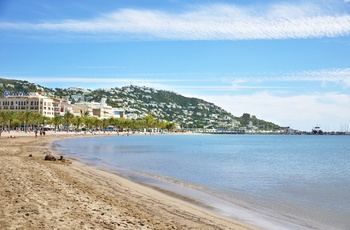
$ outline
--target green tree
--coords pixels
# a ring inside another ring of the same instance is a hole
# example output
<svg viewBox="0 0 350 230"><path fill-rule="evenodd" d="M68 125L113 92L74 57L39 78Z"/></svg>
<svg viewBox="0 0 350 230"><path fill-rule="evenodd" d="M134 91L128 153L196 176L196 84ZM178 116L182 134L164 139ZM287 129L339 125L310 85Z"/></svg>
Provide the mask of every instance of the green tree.
<svg viewBox="0 0 350 230"><path fill-rule="evenodd" d="M109 120L105 118L104 117L101 121L100 119L100 123L105 134L105 130L106 128L109 124Z"/></svg>
<svg viewBox="0 0 350 230"><path fill-rule="evenodd" d="M4 125L5 119L4 121L4 116L3 115L4 111L0 111L0 118L1 132L2 130Z"/></svg>
<svg viewBox="0 0 350 230"><path fill-rule="evenodd" d="M31 111L20 111L18 114L18 118L21 124L24 124L24 129L26 134L27 132L30 121L31 122L33 118L33 112Z"/></svg>
<svg viewBox="0 0 350 230"><path fill-rule="evenodd" d="M133 124L133 120L127 119L123 119L123 123L121 124L123 124L123 128L127 130L129 132L132 128Z"/></svg>
<svg viewBox="0 0 350 230"><path fill-rule="evenodd" d="M7 123L8 132L10 133L10 130L12 126L12 123L16 117L16 113L13 111L4 111L2 114L3 119L4 123Z"/></svg>
<svg viewBox="0 0 350 230"><path fill-rule="evenodd" d="M67 133L69 132L69 128L71 124L72 120L74 117L74 116L70 111L66 111L63 117L63 118L65 122L65 124L67 128Z"/></svg>
<svg viewBox="0 0 350 230"><path fill-rule="evenodd" d="M84 117L84 122L86 129L92 129L93 127L94 121L94 117Z"/></svg>
<svg viewBox="0 0 350 230"><path fill-rule="evenodd" d="M41 122L42 126L43 126L47 123L49 123L50 119L49 117L42 115L40 122Z"/></svg>
<svg viewBox="0 0 350 230"><path fill-rule="evenodd" d="M134 125L133 123L133 129L135 129L139 130L145 127L145 124L143 120L133 120Z"/></svg>
<svg viewBox="0 0 350 230"><path fill-rule="evenodd" d="M89 117L90 115L89 111L85 110L87 111L85 111L82 113L82 117Z"/></svg>
<svg viewBox="0 0 350 230"><path fill-rule="evenodd" d="M109 118L108 119L108 124L114 127L114 129L117 125L117 118L111 117Z"/></svg>
<svg viewBox="0 0 350 230"><path fill-rule="evenodd" d="M165 126L168 131L171 132L176 128L176 124L175 123L167 122Z"/></svg>
<svg viewBox="0 0 350 230"><path fill-rule="evenodd" d="M55 133L57 129L57 128L61 123L62 125L63 120L62 116L58 115L55 115L51 120L51 125L52 123L55 127Z"/></svg>
<svg viewBox="0 0 350 230"><path fill-rule="evenodd" d="M76 130L79 130L81 125L83 124L84 120L84 118L79 116L77 116L72 119L72 124L75 126Z"/></svg>
<svg viewBox="0 0 350 230"><path fill-rule="evenodd" d="M143 119L145 123L147 129L154 128L155 128L156 122L153 116L151 115L149 115L143 118Z"/></svg>
<svg viewBox="0 0 350 230"><path fill-rule="evenodd" d="M93 126L95 130L100 130L102 125L102 121L99 119L95 117L94 116L93 122Z"/></svg>
<svg viewBox="0 0 350 230"><path fill-rule="evenodd" d="M157 125L158 128L164 130L162 129L166 129L166 126L168 122L163 121L159 121L158 120Z"/></svg>
<svg viewBox="0 0 350 230"><path fill-rule="evenodd" d="M125 121L127 119L121 118L115 118L114 123L115 127L117 127L119 131L121 131L125 128L126 128L127 125Z"/></svg>
<svg viewBox="0 0 350 230"><path fill-rule="evenodd" d="M32 121L35 123L37 127L39 127L41 122L42 122L43 118L43 115L42 114L37 112L33 112L32 117Z"/></svg>

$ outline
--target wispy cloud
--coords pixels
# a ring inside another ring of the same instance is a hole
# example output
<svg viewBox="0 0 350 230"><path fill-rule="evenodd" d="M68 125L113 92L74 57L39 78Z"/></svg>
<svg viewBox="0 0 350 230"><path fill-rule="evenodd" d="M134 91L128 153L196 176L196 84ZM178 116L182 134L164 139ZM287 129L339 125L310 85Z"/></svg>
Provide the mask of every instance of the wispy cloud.
<svg viewBox="0 0 350 230"><path fill-rule="evenodd" d="M243 76L239 73L191 73L191 75L176 73L171 74L167 73L153 73L113 74L100 74L98 77L94 75L90 77L86 76L49 76L10 76L0 75L1 78L13 79L22 79L33 82L40 82L40 84L51 83L57 83L74 84L78 83L93 84L97 87L102 84L113 87L122 84L130 84L150 86L157 86L166 89L176 90L181 89L209 90L232 91L242 89L285 89L292 88L292 86L287 87L285 84L279 84L284 82L316 83L323 84L332 83L340 86L345 89L350 88L350 68L342 69L325 69L310 71L305 71L285 73L251 73L253 75ZM105 67L110 69L110 66ZM269 84L274 82L274 85Z"/></svg>
<svg viewBox="0 0 350 230"><path fill-rule="evenodd" d="M345 68L341 69L325 69L310 71L304 71L284 73L262 73L257 76L245 76L244 77L236 76L231 78L227 78L226 81L230 81L234 85L239 85L244 84L248 82L252 83L253 82L313 82L320 82L341 84L345 88L350 87L350 68Z"/></svg>
<svg viewBox="0 0 350 230"><path fill-rule="evenodd" d="M350 35L350 15L345 13L337 13L325 10L316 4L277 4L264 7L255 7L249 8L236 5L220 4L214 4L197 7L193 7L180 13L170 13L165 11L134 9L122 9L87 21L69 19L57 22L27 23L0 22L0 30L24 31L32 33L39 32L74 34L88 39L97 37L107 39L122 39L123 35L128 38L158 40L232 40L265 39L310 38L345 36Z"/></svg>

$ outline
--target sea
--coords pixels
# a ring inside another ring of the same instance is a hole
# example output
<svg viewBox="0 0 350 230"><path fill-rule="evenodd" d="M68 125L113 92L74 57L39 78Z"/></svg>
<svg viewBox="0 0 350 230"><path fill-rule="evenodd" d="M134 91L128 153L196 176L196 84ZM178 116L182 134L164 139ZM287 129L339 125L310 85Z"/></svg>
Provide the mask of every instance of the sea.
<svg viewBox="0 0 350 230"><path fill-rule="evenodd" d="M182 197L219 215L239 221L263 229L286 229L301 230L312 229L331 230L350 230L350 135L335 136L327 135L246 135L224 134L158 134L156 135L103 136L59 140L54 143L54 150L76 159L93 167L115 173L165 192Z"/></svg>

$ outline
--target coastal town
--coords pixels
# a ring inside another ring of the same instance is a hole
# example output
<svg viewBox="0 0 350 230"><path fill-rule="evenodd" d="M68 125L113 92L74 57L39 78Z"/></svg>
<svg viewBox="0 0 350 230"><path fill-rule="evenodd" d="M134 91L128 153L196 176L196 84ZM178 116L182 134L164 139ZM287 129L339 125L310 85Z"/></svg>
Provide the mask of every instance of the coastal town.
<svg viewBox="0 0 350 230"><path fill-rule="evenodd" d="M245 113L240 117L236 117L214 104L196 98L187 98L173 92L132 85L120 88L106 88L94 90L72 87L64 89L59 88L51 89L24 81L8 80L3 79L0 83L0 91L3 95L0 99L1 128L5 130L10 129L40 128L48 130L68 130L72 131L101 130L118 131L123 129L136 130L148 130L164 132L164 130L173 131L220 134L278 134L333 135L344 135L349 133L346 127L339 131L324 131L318 126L310 130L303 131L295 130L290 127L281 127L272 123L257 119L255 115Z"/></svg>
<svg viewBox="0 0 350 230"><path fill-rule="evenodd" d="M85 118L88 117L100 121L105 121L97 129L103 129L114 126L106 121L114 120L122 120L126 123L130 123L151 117L163 124L171 124L171 130L199 132L236 132L240 133L248 131L266 130L281 131L280 127L274 124L259 120L254 116L249 114L245 114L240 118L234 116L223 109L211 103L195 98L187 98L172 92L144 87L134 86L131 85L126 87L91 90L74 87L63 89L56 88L52 89L47 88L28 82L12 80L8 80L0 84L0 91L3 95L0 99L0 112L3 114L2 121L3 128L8 128L10 120L8 113L36 113L41 115L38 118L30 121L11 119L11 128L18 128L22 129L26 126L44 127L48 129L57 129L57 124L59 129L78 129L72 119L59 125L53 121L59 117ZM155 128L164 129L164 126L160 127L153 126L145 127L146 128ZM79 128L84 128L84 124L80 122L75 122L79 124ZM256 124L253 124L253 120L257 120Z"/></svg>

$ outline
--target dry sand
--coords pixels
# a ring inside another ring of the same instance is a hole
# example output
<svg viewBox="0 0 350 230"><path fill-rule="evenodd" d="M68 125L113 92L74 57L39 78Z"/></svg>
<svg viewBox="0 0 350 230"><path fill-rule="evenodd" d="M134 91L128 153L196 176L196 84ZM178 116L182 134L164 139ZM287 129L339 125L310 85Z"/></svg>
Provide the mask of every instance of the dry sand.
<svg viewBox="0 0 350 230"><path fill-rule="evenodd" d="M45 161L43 157L50 152L50 144L59 138L71 137L74 135L58 135L48 134L42 138L35 138L33 134L14 133L3 133L0 139L0 229L231 229L242 230L255 229L238 222L218 216L191 203L172 197L160 192L133 182L117 175L91 168L74 160L58 161ZM7 138L12 134L17 138Z"/></svg>

